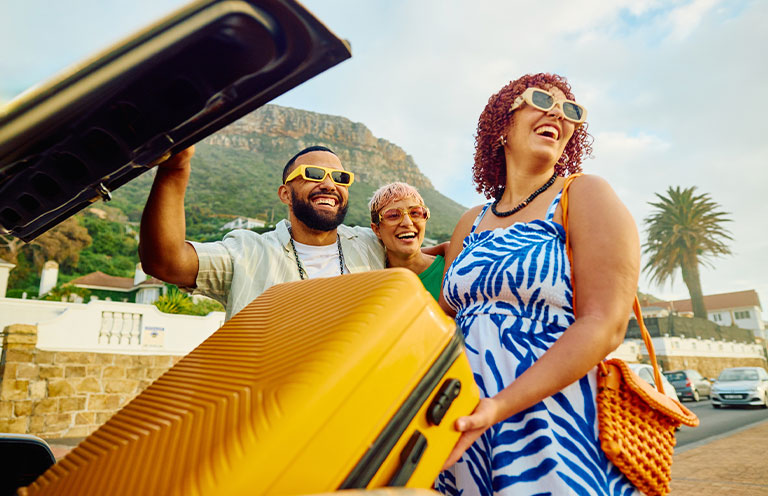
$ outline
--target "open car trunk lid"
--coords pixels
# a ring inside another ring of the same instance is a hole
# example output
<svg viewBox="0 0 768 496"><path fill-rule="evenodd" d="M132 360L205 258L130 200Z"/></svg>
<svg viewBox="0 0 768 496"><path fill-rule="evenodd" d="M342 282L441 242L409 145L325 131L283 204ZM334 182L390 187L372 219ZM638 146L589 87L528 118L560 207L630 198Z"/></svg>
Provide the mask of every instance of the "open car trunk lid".
<svg viewBox="0 0 768 496"><path fill-rule="evenodd" d="M190 4L127 39L0 108L0 232L29 242L98 199L110 199L110 192L150 169L158 159L186 148L274 98L351 56L348 46L294 0L202 0Z"/></svg>

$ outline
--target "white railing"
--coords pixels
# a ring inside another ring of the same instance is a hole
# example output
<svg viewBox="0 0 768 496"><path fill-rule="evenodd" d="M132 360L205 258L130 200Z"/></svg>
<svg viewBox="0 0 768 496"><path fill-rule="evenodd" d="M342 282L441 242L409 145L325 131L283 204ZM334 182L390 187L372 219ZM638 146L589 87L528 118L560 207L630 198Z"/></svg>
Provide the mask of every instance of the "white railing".
<svg viewBox="0 0 768 496"><path fill-rule="evenodd" d="M142 314L138 313L107 311L102 311L101 325L98 340L99 344L113 344L122 345L141 344Z"/></svg>

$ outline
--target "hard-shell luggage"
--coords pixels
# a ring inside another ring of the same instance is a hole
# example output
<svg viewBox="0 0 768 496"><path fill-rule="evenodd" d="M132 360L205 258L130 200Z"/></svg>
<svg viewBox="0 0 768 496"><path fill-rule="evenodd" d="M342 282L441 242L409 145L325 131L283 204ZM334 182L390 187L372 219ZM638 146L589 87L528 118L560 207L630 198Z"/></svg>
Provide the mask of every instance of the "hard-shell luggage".
<svg viewBox="0 0 768 496"><path fill-rule="evenodd" d="M386 486L430 487L459 436L453 425L458 417L470 414L478 403L478 391L453 320L446 316L413 273L400 268L288 283L272 287L235 316L27 488L29 495L46 494L66 495L83 494L123 495L152 494L204 495L308 494L347 488L370 488Z"/></svg>

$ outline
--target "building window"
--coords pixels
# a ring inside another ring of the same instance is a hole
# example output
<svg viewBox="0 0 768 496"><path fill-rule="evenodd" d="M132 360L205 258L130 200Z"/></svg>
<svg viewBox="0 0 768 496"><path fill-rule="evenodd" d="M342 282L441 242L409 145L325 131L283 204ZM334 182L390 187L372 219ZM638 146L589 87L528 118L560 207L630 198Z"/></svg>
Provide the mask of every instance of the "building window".
<svg viewBox="0 0 768 496"><path fill-rule="evenodd" d="M736 311L734 314L736 319L746 319L750 318L750 313L747 309L747 311Z"/></svg>
<svg viewBox="0 0 768 496"><path fill-rule="evenodd" d="M721 314L713 314L712 319L713 321L718 322L722 321L722 317Z"/></svg>

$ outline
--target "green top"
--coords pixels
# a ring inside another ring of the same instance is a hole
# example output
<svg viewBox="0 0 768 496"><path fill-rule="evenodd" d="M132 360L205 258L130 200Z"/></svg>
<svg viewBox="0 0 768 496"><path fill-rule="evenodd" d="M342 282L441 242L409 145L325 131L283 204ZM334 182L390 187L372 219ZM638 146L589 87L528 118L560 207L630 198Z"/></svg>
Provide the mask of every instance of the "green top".
<svg viewBox="0 0 768 496"><path fill-rule="evenodd" d="M431 265L424 271L417 275L428 292L437 300L439 299L442 283L445 261L444 256L437 255Z"/></svg>

